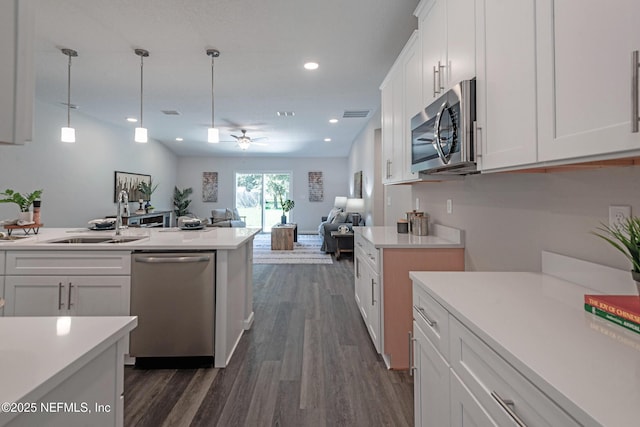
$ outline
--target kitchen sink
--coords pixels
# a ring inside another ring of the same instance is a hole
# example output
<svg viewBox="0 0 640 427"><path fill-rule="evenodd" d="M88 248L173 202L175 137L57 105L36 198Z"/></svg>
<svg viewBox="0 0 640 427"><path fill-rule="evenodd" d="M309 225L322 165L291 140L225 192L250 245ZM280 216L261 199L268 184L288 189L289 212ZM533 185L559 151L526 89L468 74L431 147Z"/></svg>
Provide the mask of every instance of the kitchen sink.
<svg viewBox="0 0 640 427"><path fill-rule="evenodd" d="M137 241L146 237L144 236L81 236L77 237L69 237L61 239L52 240L45 243L53 243L57 244L61 243L74 244L87 244L110 243L114 244L121 243L125 243Z"/></svg>

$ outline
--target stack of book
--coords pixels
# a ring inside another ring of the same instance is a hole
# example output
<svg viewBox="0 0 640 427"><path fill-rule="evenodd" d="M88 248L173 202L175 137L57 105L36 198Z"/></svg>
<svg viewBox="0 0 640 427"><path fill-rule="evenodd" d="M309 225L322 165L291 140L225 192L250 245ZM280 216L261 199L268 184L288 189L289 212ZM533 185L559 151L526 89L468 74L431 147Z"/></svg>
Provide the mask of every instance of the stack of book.
<svg viewBox="0 0 640 427"><path fill-rule="evenodd" d="M632 295L594 295L584 294L584 307L586 311L637 333L640 333L640 297Z"/></svg>

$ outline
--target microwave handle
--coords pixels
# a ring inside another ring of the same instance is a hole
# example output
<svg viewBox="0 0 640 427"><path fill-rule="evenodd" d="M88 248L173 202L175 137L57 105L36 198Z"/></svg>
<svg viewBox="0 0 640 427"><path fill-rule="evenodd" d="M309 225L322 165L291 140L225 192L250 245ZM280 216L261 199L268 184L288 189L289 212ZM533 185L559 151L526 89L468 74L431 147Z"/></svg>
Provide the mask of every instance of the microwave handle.
<svg viewBox="0 0 640 427"><path fill-rule="evenodd" d="M479 126L477 121L473 121L473 130L474 150L474 154L476 159L482 157L482 147L481 142L479 138L480 135L483 127Z"/></svg>
<svg viewBox="0 0 640 427"><path fill-rule="evenodd" d="M432 142L441 160L444 164L448 164L448 160L445 156L440 143L440 127L444 111L445 111L448 106L446 100L441 106L437 114L436 119L434 126L434 139Z"/></svg>

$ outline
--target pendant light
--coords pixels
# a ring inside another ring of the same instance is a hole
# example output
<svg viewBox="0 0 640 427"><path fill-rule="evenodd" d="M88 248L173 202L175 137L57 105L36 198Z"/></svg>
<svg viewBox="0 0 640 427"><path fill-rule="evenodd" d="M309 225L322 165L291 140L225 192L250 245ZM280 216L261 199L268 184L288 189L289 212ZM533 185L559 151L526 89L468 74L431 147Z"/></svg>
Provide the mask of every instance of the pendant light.
<svg viewBox="0 0 640 427"><path fill-rule="evenodd" d="M220 57L220 52L215 49L207 49L206 51L207 55L211 57L211 126L208 130L208 143L220 143L219 134L219 130L214 127L214 58Z"/></svg>
<svg viewBox="0 0 640 427"><path fill-rule="evenodd" d="M75 129L71 127L70 122L71 98L71 65L72 57L78 57L77 51L71 49L63 48L61 50L64 55L68 56L68 69L67 102L67 126L61 128L61 142L74 143L76 142L75 133Z"/></svg>
<svg viewBox="0 0 640 427"><path fill-rule="evenodd" d="M135 49L134 51L136 55L140 56L141 65L140 72L140 114L139 127L135 127L135 134L134 138L135 142L143 143L147 143L148 141L147 129L143 125L143 63L144 57L149 57L149 51L142 49Z"/></svg>

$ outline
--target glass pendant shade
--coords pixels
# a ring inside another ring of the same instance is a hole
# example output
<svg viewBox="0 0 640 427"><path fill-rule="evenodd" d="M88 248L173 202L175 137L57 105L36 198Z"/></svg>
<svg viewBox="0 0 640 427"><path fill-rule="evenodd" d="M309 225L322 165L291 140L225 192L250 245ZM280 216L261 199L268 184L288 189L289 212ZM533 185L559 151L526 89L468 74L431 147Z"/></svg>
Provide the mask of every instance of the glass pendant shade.
<svg viewBox="0 0 640 427"><path fill-rule="evenodd" d="M75 129L71 127L62 127L61 130L61 141L64 142L70 143L74 143L76 142Z"/></svg>
<svg viewBox="0 0 640 427"><path fill-rule="evenodd" d="M134 138L135 142L142 143L147 143L148 141L147 128L141 127L136 127L135 130L135 134Z"/></svg>
<svg viewBox="0 0 640 427"><path fill-rule="evenodd" d="M219 135L219 129L211 127L212 128L208 128L208 142L211 143L218 143L220 142Z"/></svg>

